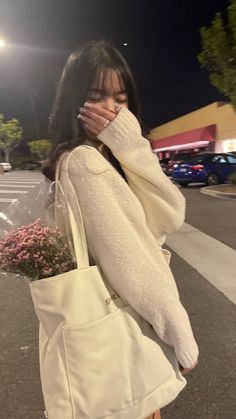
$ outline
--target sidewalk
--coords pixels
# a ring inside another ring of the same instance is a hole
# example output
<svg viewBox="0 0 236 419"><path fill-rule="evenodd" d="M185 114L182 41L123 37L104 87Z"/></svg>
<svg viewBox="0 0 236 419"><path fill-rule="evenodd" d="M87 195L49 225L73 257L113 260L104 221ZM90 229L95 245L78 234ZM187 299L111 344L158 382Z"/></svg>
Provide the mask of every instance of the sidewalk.
<svg viewBox="0 0 236 419"><path fill-rule="evenodd" d="M230 184L222 184L220 185L216 185L208 187L204 187L200 189L200 192L217 198L230 199L236 199L236 185Z"/></svg>

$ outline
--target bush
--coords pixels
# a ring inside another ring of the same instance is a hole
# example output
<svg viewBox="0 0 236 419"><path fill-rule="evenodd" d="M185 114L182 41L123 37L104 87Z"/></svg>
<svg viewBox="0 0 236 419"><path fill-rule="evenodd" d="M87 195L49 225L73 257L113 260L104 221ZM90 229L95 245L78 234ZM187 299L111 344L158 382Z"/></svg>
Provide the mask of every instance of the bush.
<svg viewBox="0 0 236 419"><path fill-rule="evenodd" d="M236 185L236 172L232 173L231 176L230 174L228 178L230 182Z"/></svg>
<svg viewBox="0 0 236 419"><path fill-rule="evenodd" d="M35 168L40 168L41 166L39 162L33 159L29 156L21 156L23 157L18 157L14 159L11 160L11 162L13 169L19 169L21 170L28 169L26 168L30 166L28 165L35 166Z"/></svg>

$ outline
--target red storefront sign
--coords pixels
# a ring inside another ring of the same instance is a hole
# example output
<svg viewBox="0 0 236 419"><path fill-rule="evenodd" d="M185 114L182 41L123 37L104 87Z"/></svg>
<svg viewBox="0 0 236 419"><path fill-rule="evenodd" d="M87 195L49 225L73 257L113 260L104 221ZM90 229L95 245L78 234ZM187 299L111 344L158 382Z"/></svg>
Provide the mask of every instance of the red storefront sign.
<svg viewBox="0 0 236 419"><path fill-rule="evenodd" d="M213 124L208 126L181 133L171 136L162 138L158 140L151 141L152 149L156 151L179 150L181 149L205 147L211 142L215 141L216 133L216 126L217 125Z"/></svg>

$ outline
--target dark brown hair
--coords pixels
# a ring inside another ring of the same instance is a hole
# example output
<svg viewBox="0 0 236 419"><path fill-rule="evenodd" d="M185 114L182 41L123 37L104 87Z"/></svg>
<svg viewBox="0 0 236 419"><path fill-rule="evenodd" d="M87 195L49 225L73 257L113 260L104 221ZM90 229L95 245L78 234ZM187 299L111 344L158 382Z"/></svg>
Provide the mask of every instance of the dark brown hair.
<svg viewBox="0 0 236 419"><path fill-rule="evenodd" d="M92 83L101 73L104 75L110 70L114 70L122 80L128 99L128 105L131 112L140 120L140 109L136 86L129 67L126 61L119 51L108 43L104 41L92 41L83 48L72 53L68 59L64 68L57 87L56 95L49 120L49 132L53 145L43 169L43 174L51 180L54 180L56 163L58 158L63 151L71 149L83 143L86 137L82 127L77 118L78 108L82 106L85 101ZM124 173L119 163L109 150L109 159L125 179Z"/></svg>

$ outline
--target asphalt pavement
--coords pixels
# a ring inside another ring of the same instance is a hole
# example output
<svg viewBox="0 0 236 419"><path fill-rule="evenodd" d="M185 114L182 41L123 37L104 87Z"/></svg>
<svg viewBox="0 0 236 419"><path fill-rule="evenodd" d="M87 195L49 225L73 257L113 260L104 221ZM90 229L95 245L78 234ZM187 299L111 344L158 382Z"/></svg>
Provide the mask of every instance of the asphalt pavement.
<svg viewBox="0 0 236 419"><path fill-rule="evenodd" d="M236 419L236 381L235 370L236 348L236 307L217 286L209 282L206 277L200 274L198 268L194 267L170 248L172 254L171 265L180 293L181 299L189 314L193 328L200 350L199 366L187 376L188 384L176 400L162 410L162 419ZM44 408L39 375L38 350L38 324L33 307L28 284L12 276L6 278L0 275L0 329L1 333L0 348L0 369L1 373L0 390L0 419L44 419L43 412ZM186 197L187 203L186 222L200 231L217 240L218 244L236 250L236 228L235 217L236 201L223 200L200 194L200 186L181 189ZM12 173L3 178L12 182L12 186L4 186L4 191L13 189L16 177L26 183L23 189L33 197L42 179L39 173L24 172ZM5 206L7 202L1 202L1 197L17 197L17 193L1 193L3 179L0 177L0 212ZM36 188L28 188L27 180L35 182ZM191 241L187 244L191 249ZM236 276L231 281L236 280Z"/></svg>

